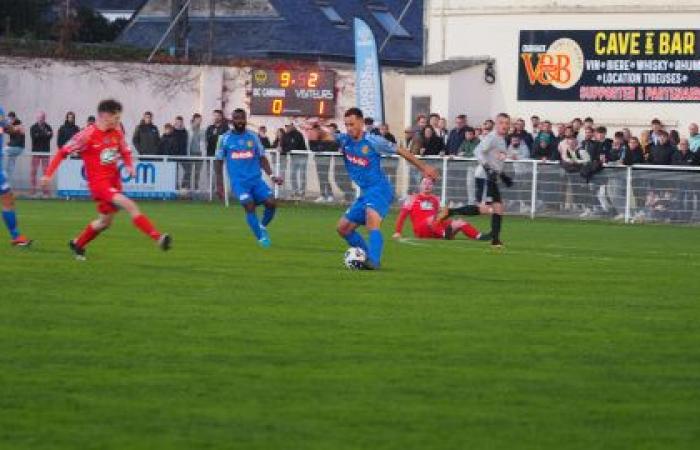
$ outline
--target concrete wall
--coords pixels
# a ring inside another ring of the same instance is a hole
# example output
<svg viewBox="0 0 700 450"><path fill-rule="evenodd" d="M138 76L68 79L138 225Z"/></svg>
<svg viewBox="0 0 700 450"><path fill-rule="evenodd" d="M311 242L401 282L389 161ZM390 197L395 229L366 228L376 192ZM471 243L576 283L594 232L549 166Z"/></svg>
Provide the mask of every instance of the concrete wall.
<svg viewBox="0 0 700 450"><path fill-rule="evenodd" d="M251 88L251 67L239 67L154 65L108 62L64 61L41 59L0 58L0 104L7 111L16 111L25 124L33 124L36 111L42 110L47 112L49 122L56 131L64 119L65 113L70 110L77 114L79 124L83 124L88 116L93 114L98 100L111 97L121 100L125 107L123 123L129 135L145 111L153 111L157 126L173 121L175 116L182 115L187 120L196 112L202 113L207 123L213 109L223 108L227 114L237 107L250 107L249 95ZM401 128L403 120L403 77L395 71L384 70L386 116L390 126L396 130ZM343 112L355 103L354 71L348 65L329 67L336 71L336 88L338 92L335 121L342 125ZM251 125L266 125L270 131L280 127L290 118L265 116L250 116ZM299 117L292 120L303 122L305 118Z"/></svg>
<svg viewBox="0 0 700 450"><path fill-rule="evenodd" d="M635 127L647 124L651 118L658 117L671 124L677 121L684 132L689 122L700 120L700 104L641 103L525 102L517 101L518 51L519 31L523 29L653 29L698 28L700 21L700 2L692 0L600 0L585 2L578 0L532 0L528 2L509 0L497 3L480 0L431 0L428 4L427 20L428 32L428 63L456 57L489 56L496 58L496 84L491 88L482 80L475 79L467 88L479 97L485 88L492 92L488 101L490 114L506 111L518 116L528 116L535 113L555 121L569 120L574 117L591 115L599 121L613 125L629 124Z"/></svg>

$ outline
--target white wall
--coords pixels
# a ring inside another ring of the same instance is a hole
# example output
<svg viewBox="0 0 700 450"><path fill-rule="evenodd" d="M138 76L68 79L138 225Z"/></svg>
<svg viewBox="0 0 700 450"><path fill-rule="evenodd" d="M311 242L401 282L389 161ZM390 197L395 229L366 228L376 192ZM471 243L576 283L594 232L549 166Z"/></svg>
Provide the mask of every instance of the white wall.
<svg viewBox="0 0 700 450"><path fill-rule="evenodd" d="M75 111L79 125L83 124L89 115L94 115L98 100L111 97L118 99L124 104L123 122L129 137L145 111L153 111L155 123L160 126L181 114L187 122L194 112L202 113L208 123L212 110L222 108L228 114L238 107L249 109L251 85L251 67L187 66L107 62L67 61L44 59L0 58L0 104L6 111L15 111L25 124L34 123L36 111L47 111L47 120L55 132L63 122L67 111ZM386 116L390 126L396 130L401 128L403 120L403 77L393 70L384 70ZM336 71L336 86L338 97L335 121L342 125L343 111L355 104L354 73L348 65L330 67ZM250 116L251 126L266 125L270 131L283 126L290 118L266 116ZM306 118L300 117L294 121L301 122Z"/></svg>
<svg viewBox="0 0 700 450"><path fill-rule="evenodd" d="M511 0L496 3L477 0L431 0L428 6L428 63L456 57L490 56L496 59L496 84L489 100L491 115L504 110L518 116L528 116L535 113L555 121L569 120L574 117L591 115L600 122L612 124L647 124L652 117L658 117L669 123L678 122L684 132L691 121L700 121L700 104L646 103L558 102L521 102L517 100L518 55L519 31L525 29L649 29L682 28L697 29L700 25L700 2L691 0L600 0L585 2L574 0L533 0L525 2ZM471 89L479 96L485 84L475 81Z"/></svg>
<svg viewBox="0 0 700 450"><path fill-rule="evenodd" d="M438 75L434 76L407 76L405 84L404 123L404 128L412 124L415 118L411 117L412 112L411 108L413 96L424 96L431 97L431 111L438 112L447 115L449 111L450 99L450 90L449 75Z"/></svg>

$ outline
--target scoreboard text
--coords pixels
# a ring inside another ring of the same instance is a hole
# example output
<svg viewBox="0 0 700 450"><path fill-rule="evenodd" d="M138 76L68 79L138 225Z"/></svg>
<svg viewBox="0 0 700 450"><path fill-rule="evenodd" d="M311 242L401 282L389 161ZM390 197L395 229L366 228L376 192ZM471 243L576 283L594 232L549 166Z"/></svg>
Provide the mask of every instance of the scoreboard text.
<svg viewBox="0 0 700 450"><path fill-rule="evenodd" d="M315 70L306 71L294 70L254 70L252 82L251 115L290 116L333 117L335 112L335 73L331 71Z"/></svg>

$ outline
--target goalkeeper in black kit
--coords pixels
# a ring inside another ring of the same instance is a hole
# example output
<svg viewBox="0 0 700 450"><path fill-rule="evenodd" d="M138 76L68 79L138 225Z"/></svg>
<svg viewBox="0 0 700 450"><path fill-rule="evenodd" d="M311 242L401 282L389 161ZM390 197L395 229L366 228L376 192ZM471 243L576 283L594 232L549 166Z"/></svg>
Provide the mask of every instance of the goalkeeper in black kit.
<svg viewBox="0 0 700 450"><path fill-rule="evenodd" d="M511 178L504 173L504 165L508 155L506 138L510 125L510 118L506 113L502 113L497 116L494 130L484 138L481 141L475 150L475 155L481 166L476 170L485 172L485 180L484 189L479 189L480 193L477 193L477 205L468 205L457 208L443 208L437 220L443 220L454 215L462 215L471 216L485 214L491 214L491 223L492 247L497 248L503 247L503 243L500 238L504 209L500 188L500 182L510 188L513 183Z"/></svg>

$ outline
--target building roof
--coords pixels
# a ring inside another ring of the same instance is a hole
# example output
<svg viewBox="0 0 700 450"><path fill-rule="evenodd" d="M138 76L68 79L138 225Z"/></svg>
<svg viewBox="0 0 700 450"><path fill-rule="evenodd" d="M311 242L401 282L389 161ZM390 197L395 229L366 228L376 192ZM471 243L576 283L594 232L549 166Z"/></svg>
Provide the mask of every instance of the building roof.
<svg viewBox="0 0 700 450"><path fill-rule="evenodd" d="M493 58L482 56L477 57L449 59L426 65L403 70L406 75L444 75L449 74L472 67L486 64L494 61Z"/></svg>
<svg viewBox="0 0 700 450"><path fill-rule="evenodd" d="M387 20L398 19L407 4L407 0L248 0L244 3L237 0L218 0L216 8L214 53L215 57L236 58L292 58L350 62L354 61L354 37L352 25L354 17L363 18L374 31L379 47L389 34L384 28ZM413 66L421 63L423 55L423 0L413 0L400 24L411 37L392 37L380 55L382 62L387 65L398 66ZM165 32L169 24L170 0L148 0L135 16L117 41L144 48L153 48ZM193 0L189 22L189 45L192 52L206 53L209 34L207 0ZM328 7L333 8L337 16L329 15ZM338 23L338 15L343 23Z"/></svg>

